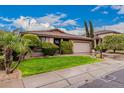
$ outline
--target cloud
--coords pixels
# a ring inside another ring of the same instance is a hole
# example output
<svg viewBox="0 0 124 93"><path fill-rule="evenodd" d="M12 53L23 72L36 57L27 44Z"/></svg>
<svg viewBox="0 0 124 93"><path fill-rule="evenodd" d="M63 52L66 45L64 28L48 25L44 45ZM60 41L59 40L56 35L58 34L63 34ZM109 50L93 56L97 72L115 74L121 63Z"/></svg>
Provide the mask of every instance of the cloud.
<svg viewBox="0 0 124 93"><path fill-rule="evenodd" d="M108 11L103 11L100 13L104 14L108 14Z"/></svg>
<svg viewBox="0 0 124 93"><path fill-rule="evenodd" d="M106 29L107 30L111 30L124 33L124 22L122 22L112 25L108 25L100 27L96 27L95 30L97 31L98 30L102 30Z"/></svg>
<svg viewBox="0 0 124 93"><path fill-rule="evenodd" d="M124 14L124 5L114 5L110 6L106 5L100 5L102 6L99 5L94 8L90 10L92 11L90 12L94 12L102 8L106 9L107 8L114 9L112 10L117 10L117 14ZM106 11L101 12L104 14L108 14L108 12Z"/></svg>
<svg viewBox="0 0 124 93"><path fill-rule="evenodd" d="M16 19L14 18L10 18L0 17L0 20L7 22L11 22L8 24L4 24L9 27L7 28L9 29L9 31L11 26L15 26L17 28L22 28L24 30L43 30L56 28L54 26L63 22L62 21L61 19L67 16L65 15L67 14L58 13L56 14L48 14L44 16L36 18L31 17L27 16L20 16L20 17Z"/></svg>
<svg viewBox="0 0 124 93"><path fill-rule="evenodd" d="M115 21L119 20L119 17L118 16L116 17L111 21Z"/></svg>
<svg viewBox="0 0 124 93"><path fill-rule="evenodd" d="M75 28L77 25L77 27L79 26L77 22L78 19L67 19L66 17L67 15L63 13L58 13L54 14L48 14L44 16L40 17L36 17L24 16L20 16L20 17L16 19L14 18L10 18L12 19L8 18L0 17L0 20L7 21L5 22L10 22L9 24L5 24L6 30L8 27L9 31L11 28L11 30L17 28L19 28L26 31L39 30L46 30L56 28L62 27L65 28L63 27L67 28L65 27Z"/></svg>
<svg viewBox="0 0 124 93"><path fill-rule="evenodd" d="M124 6L122 5L113 5L115 6L111 6L111 8L118 11L117 14L124 14Z"/></svg>
<svg viewBox="0 0 124 93"><path fill-rule="evenodd" d="M99 5L94 8L90 10L92 11L90 12L94 12L102 8L107 8L109 6L105 5ZM105 11L101 11L102 14L108 14L110 12L103 10Z"/></svg>
<svg viewBox="0 0 124 93"><path fill-rule="evenodd" d="M124 6L123 6L119 9L118 14L124 14Z"/></svg>
<svg viewBox="0 0 124 93"><path fill-rule="evenodd" d="M58 28L61 30L67 33L75 35L83 35L85 33L85 29L84 28L80 28L78 27L72 30L68 30L64 28Z"/></svg>
<svg viewBox="0 0 124 93"><path fill-rule="evenodd" d="M44 23L48 23L53 25L54 24L60 23L62 18L65 18L66 16L66 14L48 14L48 15L38 18L37 17L37 21L41 23L41 22Z"/></svg>
<svg viewBox="0 0 124 93"><path fill-rule="evenodd" d="M8 18L0 17L0 21L1 20L8 22L13 22L15 19L14 18L10 19Z"/></svg>
<svg viewBox="0 0 124 93"><path fill-rule="evenodd" d="M0 24L0 27L4 27L5 25L4 24Z"/></svg>
<svg viewBox="0 0 124 93"><path fill-rule="evenodd" d="M43 30L51 29L55 28L48 23L40 23L36 21L38 20L34 19L35 18L21 16L21 17L17 19L13 22L13 26L14 25L18 28L22 28L27 31L38 30Z"/></svg>
<svg viewBox="0 0 124 93"><path fill-rule="evenodd" d="M121 5L112 5L111 7L112 9L116 9L117 10L121 8Z"/></svg>
<svg viewBox="0 0 124 93"><path fill-rule="evenodd" d="M93 12L100 9L102 6L99 5L94 8L90 10L92 11L90 12Z"/></svg>
<svg viewBox="0 0 124 93"><path fill-rule="evenodd" d="M12 31L12 25L10 24L4 24L0 23L0 30L11 31Z"/></svg>
<svg viewBox="0 0 124 93"><path fill-rule="evenodd" d="M97 5L95 8L91 9L91 12L94 12L102 8L105 8L109 6L107 5Z"/></svg>
<svg viewBox="0 0 124 93"><path fill-rule="evenodd" d="M68 20L67 20L61 23L60 25L63 26L73 25L77 25L77 22L74 20L70 19Z"/></svg>
<svg viewBox="0 0 124 93"><path fill-rule="evenodd" d="M58 13L60 14L49 14L49 15L38 18L36 20L41 23L49 23L50 25L57 26L57 27L60 26L67 26L71 25L72 26L77 25L77 24L76 20L78 19L68 19L64 21L62 20L68 15L64 14Z"/></svg>

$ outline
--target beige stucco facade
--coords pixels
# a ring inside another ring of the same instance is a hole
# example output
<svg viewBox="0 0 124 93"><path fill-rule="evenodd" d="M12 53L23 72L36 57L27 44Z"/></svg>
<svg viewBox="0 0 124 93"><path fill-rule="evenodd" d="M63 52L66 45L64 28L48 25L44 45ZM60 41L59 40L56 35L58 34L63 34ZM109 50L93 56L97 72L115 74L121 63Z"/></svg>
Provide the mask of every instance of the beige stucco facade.
<svg viewBox="0 0 124 93"><path fill-rule="evenodd" d="M46 41L47 42L54 43L54 38L48 38L47 36Z"/></svg>
<svg viewBox="0 0 124 93"><path fill-rule="evenodd" d="M72 40L73 44L73 53L87 53L91 52L91 42L90 41L80 40ZM54 43L54 38L52 38L46 37L45 41L47 42ZM61 40L63 40L62 38ZM71 39L70 38L70 40L71 40Z"/></svg>

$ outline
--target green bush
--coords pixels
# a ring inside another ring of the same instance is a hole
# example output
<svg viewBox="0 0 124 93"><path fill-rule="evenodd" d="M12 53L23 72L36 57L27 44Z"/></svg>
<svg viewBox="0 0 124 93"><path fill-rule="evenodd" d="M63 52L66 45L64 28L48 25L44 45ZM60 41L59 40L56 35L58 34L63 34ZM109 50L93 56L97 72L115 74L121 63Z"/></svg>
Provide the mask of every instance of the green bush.
<svg viewBox="0 0 124 93"><path fill-rule="evenodd" d="M40 39L37 35L31 34L24 34L22 38L26 40L29 40L29 45L31 48L37 46L39 46L41 40Z"/></svg>
<svg viewBox="0 0 124 93"><path fill-rule="evenodd" d="M101 58L101 54L96 54L96 58Z"/></svg>
<svg viewBox="0 0 124 93"><path fill-rule="evenodd" d="M61 41L61 45L60 49L62 54L72 54L73 53L73 49L71 48L73 48L73 44L72 41Z"/></svg>
<svg viewBox="0 0 124 93"><path fill-rule="evenodd" d="M4 70L4 57L2 56L0 56L0 70Z"/></svg>
<svg viewBox="0 0 124 93"><path fill-rule="evenodd" d="M107 51L107 49L105 45L101 43L102 44L98 44L95 48L96 51L100 51L105 52Z"/></svg>
<svg viewBox="0 0 124 93"><path fill-rule="evenodd" d="M51 55L51 56L55 54L57 51L58 49L59 51L59 47L56 45L49 42L43 42L41 48L42 46L42 51L44 55Z"/></svg>

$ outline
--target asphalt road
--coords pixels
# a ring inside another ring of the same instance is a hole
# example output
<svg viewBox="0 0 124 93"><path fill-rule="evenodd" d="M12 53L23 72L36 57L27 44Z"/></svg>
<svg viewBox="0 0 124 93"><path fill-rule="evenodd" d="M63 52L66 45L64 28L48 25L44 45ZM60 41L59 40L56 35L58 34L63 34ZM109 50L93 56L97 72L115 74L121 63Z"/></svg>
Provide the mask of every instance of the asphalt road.
<svg viewBox="0 0 124 93"><path fill-rule="evenodd" d="M78 88L124 88L124 69L119 71L118 71L105 76L95 80L95 81L92 82L81 86Z"/></svg>

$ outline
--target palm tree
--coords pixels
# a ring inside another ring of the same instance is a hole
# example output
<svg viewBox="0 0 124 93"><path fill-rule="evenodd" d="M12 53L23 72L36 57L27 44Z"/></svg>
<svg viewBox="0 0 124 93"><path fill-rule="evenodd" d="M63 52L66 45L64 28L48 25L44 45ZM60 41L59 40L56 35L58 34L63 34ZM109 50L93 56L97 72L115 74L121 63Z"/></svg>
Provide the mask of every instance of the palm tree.
<svg viewBox="0 0 124 93"><path fill-rule="evenodd" d="M20 61L21 61L23 57L26 52L30 52L28 51L30 50L28 46L29 42L32 42L29 40L21 38L21 36L16 34L7 32L3 32L2 34L1 32L0 39L0 45L2 46L4 55L4 63L5 69L7 74L11 73L17 68L20 63ZM18 53L19 60L18 61L14 63L13 60L13 55L12 55L14 51Z"/></svg>

